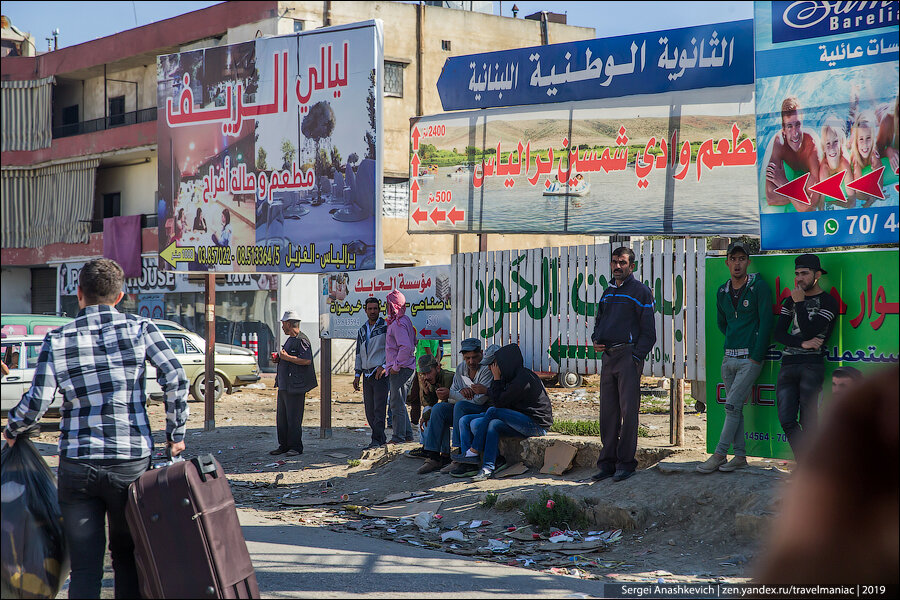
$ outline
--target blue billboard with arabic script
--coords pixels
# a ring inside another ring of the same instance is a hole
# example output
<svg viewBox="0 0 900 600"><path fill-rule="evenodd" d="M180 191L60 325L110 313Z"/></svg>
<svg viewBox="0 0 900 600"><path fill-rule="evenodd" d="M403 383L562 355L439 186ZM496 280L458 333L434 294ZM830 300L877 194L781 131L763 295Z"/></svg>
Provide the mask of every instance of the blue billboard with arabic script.
<svg viewBox="0 0 900 600"><path fill-rule="evenodd" d="M716 24L574 42L564 43L448 58L437 84L444 111L596 99L753 83L753 27L751 19Z"/></svg>

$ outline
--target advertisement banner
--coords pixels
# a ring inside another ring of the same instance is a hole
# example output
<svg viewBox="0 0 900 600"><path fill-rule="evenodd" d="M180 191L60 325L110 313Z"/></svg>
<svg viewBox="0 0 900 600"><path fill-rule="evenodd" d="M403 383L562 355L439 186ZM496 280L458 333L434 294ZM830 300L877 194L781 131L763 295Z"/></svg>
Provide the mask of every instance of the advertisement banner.
<svg viewBox="0 0 900 600"><path fill-rule="evenodd" d="M900 297L898 250L885 249L819 253L822 267L829 272L819 281L820 287L838 300L840 314L826 347L823 392L820 397L820 408L829 402L832 370L840 366L852 366L865 373L897 363L900 359L898 304ZM747 455L787 459L793 456L778 418L776 400L776 384L783 346L771 341L763 369L743 410ZM726 396L720 370L723 357L724 336L718 328L715 290L730 277L723 257L706 259L706 311L707 451L713 454L724 423L724 404ZM760 273L771 289L776 322L782 299L789 298L794 279L794 255L763 255L752 257L749 271Z"/></svg>
<svg viewBox="0 0 900 600"><path fill-rule="evenodd" d="M898 243L898 233L898 163L900 159L898 125L898 88L900 84L898 6L890 2L775 2L755 2L756 132L761 159L758 163L758 194L762 248L767 249L790 249Z"/></svg>
<svg viewBox="0 0 900 600"><path fill-rule="evenodd" d="M158 207L160 269L186 271L317 273L374 268L379 244L379 202L382 182L381 119L383 37L379 20L360 23L158 57Z"/></svg>
<svg viewBox="0 0 900 600"><path fill-rule="evenodd" d="M753 44L751 20L738 21L605 38L538 46L448 58L436 83L444 111L596 99L746 84L753 84Z"/></svg>
<svg viewBox="0 0 900 600"><path fill-rule="evenodd" d="M364 307L366 298L375 297L381 302L381 317L387 316L385 298L393 290L398 290L405 296L407 307L407 313L417 330L419 338L440 340L450 338L451 324L451 301L454 291L451 284L449 265L438 266L410 267L321 275L319 279L320 292L319 297L320 337L327 339L356 339L359 329L367 320Z"/></svg>
<svg viewBox="0 0 900 600"><path fill-rule="evenodd" d="M642 97L640 103L600 100L429 116L412 121L408 232L593 234L726 235L759 235L755 189L756 155L752 84L692 92L678 92L655 97Z"/></svg>
<svg viewBox="0 0 900 600"><path fill-rule="evenodd" d="M697 300L703 297L704 239L692 239L654 240L581 246L457 254L452 257L451 278L457 291L453 306L454 354L463 338L473 337L483 340L484 345L517 343L522 350L525 366L534 370L555 373L596 374L600 367L600 353L595 352L591 339L600 298L612 279L610 264L611 253L622 244L635 252L636 267L633 275L653 291L656 341L644 365L644 374L648 376L702 379L705 368L703 361L703 303Z"/></svg>

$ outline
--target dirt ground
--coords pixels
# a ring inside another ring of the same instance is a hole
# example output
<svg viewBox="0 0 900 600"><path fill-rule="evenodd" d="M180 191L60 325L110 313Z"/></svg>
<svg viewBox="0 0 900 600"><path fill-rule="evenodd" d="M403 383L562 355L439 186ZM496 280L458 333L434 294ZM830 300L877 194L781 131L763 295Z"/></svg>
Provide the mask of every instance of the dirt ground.
<svg viewBox="0 0 900 600"><path fill-rule="evenodd" d="M438 473L417 475L420 462L401 453L419 445L411 443L364 451L370 440L360 394L353 391L351 375L333 377L332 438L320 439L319 389L308 394L304 419L304 454L296 457L270 456L267 452L276 447L273 379L269 375L259 384L222 397L215 407L215 431L203 432L204 404L191 402L186 457L209 452L219 460L229 477L238 507L273 518L386 539L386 543L408 543L561 574L612 581L747 582L777 506L784 477L773 460L751 459L751 467L734 473L696 474L693 467L707 457L704 446L706 415L695 412L692 401L687 400L684 446L660 462L622 483L590 481L594 468L577 467L561 476L540 475L535 468L521 475L478 483ZM509 542L508 528L528 525L522 510L526 502L537 500L542 490L557 490L583 502L591 523L579 531L585 537L592 531L623 529L621 539L571 556L549 550L546 540L513 540L508 550L487 550L490 538ZM548 387L556 420L597 420L599 405L595 377L574 391ZM398 492L430 496L408 504L410 515L431 510L442 517L421 530L410 519L379 519L377 503ZM669 414L641 414L640 421L650 433L638 439L641 448L669 449ZM51 466L56 466L56 434L48 430L36 440ZM164 408L159 402L148 407L158 445L164 438ZM467 541L441 543L441 532L460 527ZM489 494L498 494L500 501L491 509L483 505ZM490 521L470 529L472 520ZM655 406L668 405L668 398L660 398Z"/></svg>

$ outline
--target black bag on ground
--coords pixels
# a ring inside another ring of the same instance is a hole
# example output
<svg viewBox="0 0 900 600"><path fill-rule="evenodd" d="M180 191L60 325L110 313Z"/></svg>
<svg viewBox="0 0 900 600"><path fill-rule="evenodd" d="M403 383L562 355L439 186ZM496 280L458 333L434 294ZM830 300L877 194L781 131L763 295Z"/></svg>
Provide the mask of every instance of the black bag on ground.
<svg viewBox="0 0 900 600"><path fill-rule="evenodd" d="M69 562L62 524L62 517L58 503L56 481L53 473L30 440L21 434L12 448L5 444L0 455L0 493L2 497L2 511L0 517L0 589L3 598L55 598L69 573Z"/></svg>

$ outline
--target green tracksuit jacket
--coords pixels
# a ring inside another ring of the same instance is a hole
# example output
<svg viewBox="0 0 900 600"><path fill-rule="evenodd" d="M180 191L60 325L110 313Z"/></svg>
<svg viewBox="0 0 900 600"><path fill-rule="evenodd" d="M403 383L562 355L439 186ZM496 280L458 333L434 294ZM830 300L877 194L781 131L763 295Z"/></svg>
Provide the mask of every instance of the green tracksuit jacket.
<svg viewBox="0 0 900 600"><path fill-rule="evenodd" d="M720 330L725 336L724 348L738 350L745 349L753 360L760 362L764 360L769 343L773 320L773 307L770 288L758 273L749 273L747 281L741 289L736 309L730 297L731 285L730 277L717 291L717 323Z"/></svg>

